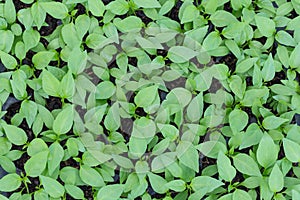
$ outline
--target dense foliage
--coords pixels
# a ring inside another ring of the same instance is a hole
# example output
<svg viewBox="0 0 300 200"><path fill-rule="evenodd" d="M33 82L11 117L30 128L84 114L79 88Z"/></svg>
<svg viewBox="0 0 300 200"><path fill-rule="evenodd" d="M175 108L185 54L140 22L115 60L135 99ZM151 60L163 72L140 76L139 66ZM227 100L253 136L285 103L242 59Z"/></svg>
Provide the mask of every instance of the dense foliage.
<svg viewBox="0 0 300 200"><path fill-rule="evenodd" d="M283 0L208 0L204 1L178 0L64 0L60 1L42 0L6 0L0 2L0 104L2 108L0 115L0 164L2 171L0 182L0 199L20 200L77 199L115 200L122 199L206 200L300 199L300 127L300 92L299 83L300 61L300 2Z"/></svg>

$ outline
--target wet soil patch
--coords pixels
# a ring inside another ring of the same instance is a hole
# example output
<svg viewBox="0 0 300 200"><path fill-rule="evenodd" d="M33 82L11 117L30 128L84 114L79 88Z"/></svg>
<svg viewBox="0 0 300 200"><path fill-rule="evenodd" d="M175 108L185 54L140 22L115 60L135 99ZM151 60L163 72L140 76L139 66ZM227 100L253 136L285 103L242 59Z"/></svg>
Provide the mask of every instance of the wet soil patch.
<svg viewBox="0 0 300 200"><path fill-rule="evenodd" d="M57 109L61 109L62 107L62 103L60 98L56 97L48 96L50 97L46 99L46 108L50 111Z"/></svg>
<svg viewBox="0 0 300 200"><path fill-rule="evenodd" d="M46 17L45 22L49 25L47 26L42 26L39 32L41 36L47 36L51 34L57 27L58 26L62 24L62 21L54 18L47 14Z"/></svg>

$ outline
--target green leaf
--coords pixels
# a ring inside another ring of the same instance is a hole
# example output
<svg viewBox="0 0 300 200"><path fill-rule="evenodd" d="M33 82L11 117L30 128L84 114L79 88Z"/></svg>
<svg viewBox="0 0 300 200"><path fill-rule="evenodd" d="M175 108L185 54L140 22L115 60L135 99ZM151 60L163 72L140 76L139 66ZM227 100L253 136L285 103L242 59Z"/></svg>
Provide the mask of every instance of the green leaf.
<svg viewBox="0 0 300 200"><path fill-rule="evenodd" d="M61 32L64 42L72 49L77 48L79 47L81 43L81 38L80 40L76 31L75 25L73 23L69 23L69 24L64 25L61 30ZM76 66L78 65L77 63Z"/></svg>
<svg viewBox="0 0 300 200"><path fill-rule="evenodd" d="M276 163L273 168L269 177L269 181L268 179L270 190L275 193L281 191L283 189L284 185L284 177L282 172L278 166Z"/></svg>
<svg viewBox="0 0 300 200"><path fill-rule="evenodd" d="M71 130L73 124L74 116L74 112L73 107L72 105L68 105L58 114L53 123L53 131L59 135L62 134L64 134Z"/></svg>
<svg viewBox="0 0 300 200"><path fill-rule="evenodd" d="M296 142L299 143L300 139L300 137L299 132L300 128L299 126L295 124L296 125L290 126L292 127L288 130L287 135L287 137L286 138Z"/></svg>
<svg viewBox="0 0 300 200"><path fill-rule="evenodd" d="M40 189L40 190L34 192L33 198L36 199L43 199L48 200L49 198L48 194L46 193L44 189Z"/></svg>
<svg viewBox="0 0 300 200"><path fill-rule="evenodd" d="M292 46L292 47L296 46L297 43L296 42L294 38L288 33L285 31L281 30L277 32L275 36L275 39L280 43L287 46Z"/></svg>
<svg viewBox="0 0 300 200"><path fill-rule="evenodd" d="M222 27L227 26L232 23L237 22L237 20L235 16L228 12L224 10L219 10L215 12L210 16L211 23L212 22L215 26L219 27Z"/></svg>
<svg viewBox="0 0 300 200"><path fill-rule="evenodd" d="M283 95L282 94L289 96L290 95L294 95L296 94L295 90L287 86L280 84L272 84L274 85L270 86L271 91L277 94Z"/></svg>
<svg viewBox="0 0 300 200"><path fill-rule="evenodd" d="M232 131L237 132L238 132L244 129L248 123L248 117L247 113L242 110L236 109L234 109L229 115L229 123L232 130Z"/></svg>
<svg viewBox="0 0 300 200"><path fill-rule="evenodd" d="M53 74L46 70L44 70L42 74L42 83L43 89L47 94L52 96L59 97L61 93L60 86L60 82Z"/></svg>
<svg viewBox="0 0 300 200"><path fill-rule="evenodd" d="M148 1L140 0L133 0L133 1L138 7L147 8L159 8L161 7L160 3L156 0L146 0Z"/></svg>
<svg viewBox="0 0 300 200"><path fill-rule="evenodd" d="M76 157L78 155L79 151L78 143L77 139L73 138L69 138L66 143L67 148L68 152L69 155L73 157Z"/></svg>
<svg viewBox="0 0 300 200"><path fill-rule="evenodd" d="M143 138L141 138L131 137L129 141L129 152L135 156L136 157L140 157L146 152L148 141L147 143L147 139Z"/></svg>
<svg viewBox="0 0 300 200"><path fill-rule="evenodd" d="M113 96L116 90L116 87L112 82L108 81L105 81L101 82L101 83L97 85L95 97L97 98L95 99L108 99Z"/></svg>
<svg viewBox="0 0 300 200"><path fill-rule="evenodd" d="M168 71L164 71L161 77L162 77L163 80L169 82L173 81L179 78L180 78L181 74L181 73L175 70L166 70Z"/></svg>
<svg viewBox="0 0 300 200"><path fill-rule="evenodd" d="M239 37L240 37L240 36L245 30L247 24L244 22L238 22L240 21L236 22L230 24L222 30L222 34L225 38L229 39L233 39Z"/></svg>
<svg viewBox="0 0 300 200"><path fill-rule="evenodd" d="M203 105L204 107L203 100L203 93L199 93L196 97L194 97L190 103L187 108L187 118L188 118L190 122L198 122L202 116L203 112Z"/></svg>
<svg viewBox="0 0 300 200"><path fill-rule="evenodd" d="M109 109L108 113L105 118L104 120L104 124L107 130L112 131L116 131L120 126L120 118L119 109L119 105L118 103L114 103Z"/></svg>
<svg viewBox="0 0 300 200"><path fill-rule="evenodd" d="M68 9L65 4L58 2L41 2L41 7L50 15L54 18L59 19L63 19L67 17L68 15Z"/></svg>
<svg viewBox="0 0 300 200"><path fill-rule="evenodd" d="M74 185L71 185L68 184L64 185L66 191L69 195L75 199L82 199L86 198L84 196L84 192L78 187Z"/></svg>
<svg viewBox="0 0 300 200"><path fill-rule="evenodd" d="M60 166L60 162L61 162L64 156L64 150L61 145L57 142L55 142L51 144L49 148L48 163L48 171L50 175L52 175L56 169L56 168Z"/></svg>
<svg viewBox="0 0 300 200"><path fill-rule="evenodd" d="M224 153L227 151L226 145L218 141L206 141L196 146L196 147L201 153L210 158L217 158L218 154L220 151Z"/></svg>
<svg viewBox="0 0 300 200"><path fill-rule="evenodd" d="M146 107L150 106L153 102L154 101L158 91L158 87L157 85L153 85L148 87L147 87L140 90L137 94L134 99L134 103L139 107L145 108Z"/></svg>
<svg viewBox="0 0 300 200"><path fill-rule="evenodd" d="M0 156L0 164L3 170L7 172L8 173L14 173L16 172L16 168L14 163L9 159L11 158L5 157L9 154L6 154L6 156Z"/></svg>
<svg viewBox="0 0 300 200"><path fill-rule="evenodd" d="M74 184L81 182L79 183L84 184L80 179L79 174L79 170L73 167L68 166L63 168L62 168L59 173L59 178L66 184L67 184L76 185Z"/></svg>
<svg viewBox="0 0 300 200"><path fill-rule="evenodd" d="M27 77L25 72L21 70L17 70L12 73L12 80L10 80L11 85L14 96L19 100L23 100L27 98L28 97L26 89L27 85L25 81L26 81Z"/></svg>
<svg viewBox="0 0 300 200"><path fill-rule="evenodd" d="M114 161L115 162L121 167L125 168L126 169L130 169L134 168L134 166L130 159L127 158L119 155L112 155L112 157Z"/></svg>
<svg viewBox="0 0 300 200"><path fill-rule="evenodd" d="M285 138L281 141L283 141L283 146L286 158L290 161L296 163L300 161L300 153L299 155L300 149L300 145L293 141L286 138Z"/></svg>
<svg viewBox="0 0 300 200"><path fill-rule="evenodd" d="M234 75L230 77L230 82L229 84L230 88L232 91L238 98L242 99L246 89L246 85L243 81L240 76Z"/></svg>
<svg viewBox="0 0 300 200"><path fill-rule="evenodd" d="M73 97L73 96L75 92L75 82L72 74L71 71L67 71L69 72L62 78L60 85L61 89L60 88L61 94L59 95L63 98L69 98Z"/></svg>
<svg viewBox="0 0 300 200"><path fill-rule="evenodd" d="M152 120L145 117L141 117L141 118L135 120L133 126L133 130L131 136L131 137L144 139L148 142L146 143L150 142L155 134L156 130L156 128L155 124Z"/></svg>
<svg viewBox="0 0 300 200"><path fill-rule="evenodd" d="M275 64L273 59L272 54L269 54L268 58L265 62L262 69L262 76L265 82L266 81L270 81L274 78L275 74Z"/></svg>
<svg viewBox="0 0 300 200"><path fill-rule="evenodd" d="M11 55L6 53L2 51L0 51L0 55L1 61L5 67L5 68L10 69L15 69L17 66L18 65L16 59L12 56Z"/></svg>
<svg viewBox="0 0 300 200"><path fill-rule="evenodd" d="M143 176L150 171L150 168L147 162L148 161L137 161L135 167L136 174L141 177Z"/></svg>
<svg viewBox="0 0 300 200"><path fill-rule="evenodd" d="M196 172L200 171L199 170L199 166L198 159L199 161L199 156L198 152L192 143L187 141L181 141L178 145L176 149L177 156L180 162L184 165L192 169Z"/></svg>
<svg viewBox="0 0 300 200"><path fill-rule="evenodd" d="M186 185L185 181L181 180L173 180L171 181L166 184L166 188L167 187L172 190L176 192L182 192L186 189Z"/></svg>
<svg viewBox="0 0 300 200"><path fill-rule="evenodd" d="M225 44L228 49L238 58L241 56L241 50L237 44L237 43L232 40L225 40Z"/></svg>
<svg viewBox="0 0 300 200"><path fill-rule="evenodd" d="M95 159L99 162L99 164L105 163L107 161L111 159L111 156L107 154L105 154L101 152L98 150L91 150L89 149L88 151L93 157Z"/></svg>
<svg viewBox="0 0 300 200"><path fill-rule="evenodd" d="M68 59L68 67L72 72L73 74L77 75L83 72L86 66L87 62L87 53L86 51L82 51L79 47L75 47L70 54L69 58Z"/></svg>
<svg viewBox="0 0 300 200"><path fill-rule="evenodd" d="M88 0L88 8L91 12L93 15L98 17L103 16L105 10L105 6L102 1L96 0Z"/></svg>
<svg viewBox="0 0 300 200"><path fill-rule="evenodd" d="M32 61L34 65L35 68L38 69L43 69L48 66L48 65L53 58L55 54L54 52L44 51L40 51L32 57Z"/></svg>
<svg viewBox="0 0 300 200"><path fill-rule="evenodd" d="M254 176L261 177L261 173L256 162L251 157L246 154L242 153L239 154L233 157L234 166L235 166L237 170L244 174L246 174L250 176Z"/></svg>
<svg viewBox="0 0 300 200"><path fill-rule="evenodd" d="M76 18L75 23L75 28L79 38L82 39L83 39L84 35L89 31L89 29L91 22L91 18L87 15L85 14L81 14L83 15L80 15Z"/></svg>
<svg viewBox="0 0 300 200"><path fill-rule="evenodd" d="M51 197L55 198L59 198L63 196L65 192L65 190L63 186L56 180L52 178L44 176L40 175L42 176L39 176L41 182L45 190Z"/></svg>
<svg viewBox="0 0 300 200"><path fill-rule="evenodd" d="M239 73L244 73L246 72L254 66L254 63L259 59L255 58L248 58L244 60L243 60L237 64L236 69L236 71L234 72Z"/></svg>
<svg viewBox="0 0 300 200"><path fill-rule="evenodd" d="M99 172L92 168L86 165L81 165L79 172L80 177L84 183L85 183L93 187L101 187L105 185L105 184L102 177L99 173Z"/></svg>
<svg viewBox="0 0 300 200"><path fill-rule="evenodd" d="M218 172L221 178L228 182L231 182L235 176L236 175L236 171L234 167L231 165L231 161L230 160L224 153L220 152L218 154L217 160L217 164Z"/></svg>
<svg viewBox="0 0 300 200"><path fill-rule="evenodd" d="M269 134L265 133L261 140L260 140L256 154L257 160L259 164L265 168L266 168L274 164L277 159L278 155L278 149L273 140Z"/></svg>
<svg viewBox="0 0 300 200"><path fill-rule="evenodd" d="M191 22L195 19L196 19L199 13L199 10L192 4L193 5L189 5L184 8L183 14L181 20L181 24L188 23L186 22Z"/></svg>
<svg viewBox="0 0 300 200"><path fill-rule="evenodd" d="M170 139L168 140L175 141L179 136L179 130L177 128L172 125L167 124L163 124L157 123L157 126L161 132L164 137L165 138Z"/></svg>
<svg viewBox="0 0 300 200"><path fill-rule="evenodd" d="M178 104L183 108L188 105L192 98L192 95L190 91L184 88L179 87L171 90L168 94L166 98L167 102L170 102L172 104Z"/></svg>
<svg viewBox="0 0 300 200"><path fill-rule="evenodd" d="M32 140L29 144L27 148L27 154L32 157L33 156L38 153L44 151L48 151L48 147L46 143L40 138L36 138Z"/></svg>
<svg viewBox="0 0 300 200"><path fill-rule="evenodd" d="M194 191L203 191L201 192L207 193L211 192L221 186L225 184L220 181L211 177L205 176L198 176L194 178L193 178L190 185Z"/></svg>
<svg viewBox="0 0 300 200"><path fill-rule="evenodd" d="M149 180L152 187L154 191L160 194L164 194L168 189L166 185L167 183L167 181L160 176L157 175L152 173L148 173Z"/></svg>
<svg viewBox="0 0 300 200"><path fill-rule="evenodd" d="M23 34L23 39L25 46L25 50L26 52L32 48L38 45L38 44L40 40L40 35L38 31L31 29L27 30L25 30Z"/></svg>
<svg viewBox="0 0 300 200"><path fill-rule="evenodd" d="M287 48L283 46L279 45L278 45L277 49L277 53L279 60L284 66L284 67L288 68L289 64L289 56Z"/></svg>
<svg viewBox="0 0 300 200"><path fill-rule="evenodd" d="M258 28L258 29L263 36L267 37L271 37L275 31L275 22L273 20L266 17L261 16L257 15L255 15L255 21Z"/></svg>
<svg viewBox="0 0 300 200"><path fill-rule="evenodd" d="M233 200L252 200L252 198L246 191L238 189L237 189L233 192L232 199Z"/></svg>
<svg viewBox="0 0 300 200"><path fill-rule="evenodd" d="M161 16L166 14L167 13L174 7L175 3L175 1L173 0L168 0L170 1L166 1L162 6L159 11L159 15L161 15Z"/></svg>
<svg viewBox="0 0 300 200"><path fill-rule="evenodd" d="M12 145L8 140L7 138L3 137L1 137L0 140L0 155L4 155L8 153L9 153L10 149L11 149Z"/></svg>
<svg viewBox="0 0 300 200"><path fill-rule="evenodd" d="M12 174L8 174L4 176L0 179L0 191L5 192L12 192L19 188L20 187L22 182L20 176L14 173Z"/></svg>
<svg viewBox="0 0 300 200"><path fill-rule="evenodd" d="M300 44L298 44L294 49L290 55L289 60L289 64L291 68L299 68L300 66L300 57L298 56L300 53Z"/></svg>
<svg viewBox="0 0 300 200"><path fill-rule="evenodd" d="M118 200L122 194L124 189L124 185L116 184L112 185L108 185L103 187L98 191L97 196L97 200L108 200L106 199L114 200Z"/></svg>
<svg viewBox="0 0 300 200"><path fill-rule="evenodd" d="M46 108L40 105L38 105L39 114L44 117L42 118L44 123L45 123L46 127L52 129L52 125L53 125L54 118L50 111Z"/></svg>
<svg viewBox="0 0 300 200"><path fill-rule="evenodd" d="M269 116L264 119L262 123L263 127L269 130L273 130L278 128L283 124L289 120L287 119L286 119L278 117L271 115L273 116Z"/></svg>
<svg viewBox="0 0 300 200"><path fill-rule="evenodd" d="M129 6L127 1L123 0L115 0L117 1L113 1L109 3L106 7L106 9L113 13L117 15L123 15L127 13L129 9Z"/></svg>
<svg viewBox="0 0 300 200"><path fill-rule="evenodd" d="M176 157L176 153L170 152L166 152L168 153L163 153L159 155L154 158L151 164L151 168L153 172L157 172L161 171L161 170L169 167L173 165L172 164L176 162L177 158Z"/></svg>
<svg viewBox="0 0 300 200"><path fill-rule="evenodd" d="M21 105L20 112L21 113L25 116L26 120L27 123L30 128L31 128L32 125L36 118L37 112L37 104L35 102L28 100L24 100Z"/></svg>
<svg viewBox="0 0 300 200"><path fill-rule="evenodd" d="M143 24L142 20L139 18L135 16L130 16L122 20L114 20L114 23L118 29L122 32L137 32L142 28Z"/></svg>
<svg viewBox="0 0 300 200"><path fill-rule="evenodd" d="M215 50L219 47L222 42L222 40L219 33L215 31L214 31L210 33L209 33L204 40L202 46L204 50L209 51Z"/></svg>
<svg viewBox="0 0 300 200"><path fill-rule="evenodd" d="M183 46L173 46L169 49L168 53L168 57L172 62L177 63L183 63L188 61L199 54L195 51L187 47Z"/></svg>
<svg viewBox="0 0 300 200"><path fill-rule="evenodd" d="M256 123L253 123L248 126L246 131L243 135L242 142L239 148L239 149L243 149L257 144L260 142L262 137L263 137L263 133L260 128Z"/></svg>
<svg viewBox="0 0 300 200"><path fill-rule="evenodd" d="M37 25L38 30L40 30L43 25L43 24L45 21L46 17L46 13L44 9L42 7L40 3L36 2L33 5L32 3L31 10L30 9L31 13L31 14L33 18L34 23Z"/></svg>
<svg viewBox="0 0 300 200"><path fill-rule="evenodd" d="M5 51L3 52L9 53L11 51L13 43L14 43L14 33L13 35L12 31L8 30L0 30L0 50Z"/></svg>
<svg viewBox="0 0 300 200"><path fill-rule="evenodd" d="M49 151L43 151L36 154L35 154L25 163L24 168L27 175L31 177L36 177L40 175L45 169L46 167L48 156Z"/></svg>
<svg viewBox="0 0 300 200"><path fill-rule="evenodd" d="M16 11L14 3L12 0L6 0L4 4L4 17L9 24L10 22L10 24L16 21Z"/></svg>
<svg viewBox="0 0 300 200"><path fill-rule="evenodd" d="M11 143L17 145L24 145L27 141L27 136L24 130L15 126L6 124L3 124L2 126L6 135L6 136Z"/></svg>
<svg viewBox="0 0 300 200"><path fill-rule="evenodd" d="M16 43L15 50L16 57L20 60L23 60L25 57L26 56L25 47L24 43L21 41L20 41Z"/></svg>

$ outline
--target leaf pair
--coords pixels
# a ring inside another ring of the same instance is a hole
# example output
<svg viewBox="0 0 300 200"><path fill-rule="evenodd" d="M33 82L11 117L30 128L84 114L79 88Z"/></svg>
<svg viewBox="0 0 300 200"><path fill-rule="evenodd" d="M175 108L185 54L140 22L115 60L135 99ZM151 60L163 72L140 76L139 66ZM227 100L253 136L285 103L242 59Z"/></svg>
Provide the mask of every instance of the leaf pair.
<svg viewBox="0 0 300 200"><path fill-rule="evenodd" d="M69 72L63 77L61 81L60 81L50 72L46 70L44 70L42 74L42 85L43 89L47 94L55 97L66 98L70 98L74 95L75 89L75 82L72 74L71 71L67 71Z"/></svg>

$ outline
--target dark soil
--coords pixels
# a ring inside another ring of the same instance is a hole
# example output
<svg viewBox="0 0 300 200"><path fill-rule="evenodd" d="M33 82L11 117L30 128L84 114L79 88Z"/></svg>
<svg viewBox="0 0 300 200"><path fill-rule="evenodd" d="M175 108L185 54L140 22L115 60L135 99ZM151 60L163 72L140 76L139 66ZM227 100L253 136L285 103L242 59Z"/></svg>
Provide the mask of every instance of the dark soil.
<svg viewBox="0 0 300 200"><path fill-rule="evenodd" d="M178 16L180 7L182 6L183 2L181 1L177 1L174 7L173 7L168 15L168 17L175 21L180 22L180 20Z"/></svg>
<svg viewBox="0 0 300 200"><path fill-rule="evenodd" d="M153 20L145 15L143 10L137 10L139 11L135 11L137 12L135 13L137 17L141 18L141 19L145 25L147 25L151 22L153 21Z"/></svg>
<svg viewBox="0 0 300 200"><path fill-rule="evenodd" d="M248 87L253 85L252 81L252 77L246 77L246 86Z"/></svg>
<svg viewBox="0 0 300 200"><path fill-rule="evenodd" d="M62 103L60 99L61 98L49 96L48 100L47 98L46 101L46 108L50 111L51 111L55 109L61 109L62 107Z"/></svg>
<svg viewBox="0 0 300 200"><path fill-rule="evenodd" d="M266 83L266 87L267 85L268 87L275 84L281 84L281 80L285 80L287 79L286 75L284 71L279 71L281 72L276 72L275 75L275 77L270 81Z"/></svg>
<svg viewBox="0 0 300 200"><path fill-rule="evenodd" d="M251 123L257 123L257 119L255 115L252 113L251 108L247 107L243 107L242 110L246 112L249 118L248 121L249 126Z"/></svg>
<svg viewBox="0 0 300 200"><path fill-rule="evenodd" d="M94 199L93 195L93 191L91 186L79 186L84 193L85 198L88 200L93 200Z"/></svg>
<svg viewBox="0 0 300 200"><path fill-rule="evenodd" d="M207 90L211 93L215 93L222 88L223 88L223 87L219 80L218 80L214 78L213 77L212 83L209 89Z"/></svg>
<svg viewBox="0 0 300 200"><path fill-rule="evenodd" d="M22 60L22 64L25 65L33 66L32 61L32 57L33 57L35 53L33 51L29 50L26 54L26 57Z"/></svg>
<svg viewBox="0 0 300 200"><path fill-rule="evenodd" d="M141 117L143 117L147 116L147 113L143 110L145 109L139 107L135 110L135 114Z"/></svg>
<svg viewBox="0 0 300 200"><path fill-rule="evenodd" d="M62 24L61 20L56 19L47 14L46 16L46 20L44 21L49 25L47 26L42 26L40 30L40 32L39 30L41 36L47 36L51 34L57 27L58 26Z"/></svg>
<svg viewBox="0 0 300 200"><path fill-rule="evenodd" d="M31 6L30 4L26 4L19 0L13 0L13 2L15 6L16 11L18 12L19 10L27 8Z"/></svg>
<svg viewBox="0 0 300 200"><path fill-rule="evenodd" d="M237 58L231 53L227 55L220 58L215 58L214 61L216 64L226 64L228 67L231 73L233 73L235 70L236 65L237 61Z"/></svg>
<svg viewBox="0 0 300 200"><path fill-rule="evenodd" d="M80 163L76 161L72 158L67 159L69 160L63 161L60 163L60 167L61 169L67 166L71 166L77 169L81 168L80 167Z"/></svg>
<svg viewBox="0 0 300 200"><path fill-rule="evenodd" d="M79 17L78 16L86 13L86 9L82 4L78 3L75 7L75 8L77 11L75 17Z"/></svg>
<svg viewBox="0 0 300 200"><path fill-rule="evenodd" d="M160 99L161 102L165 100L168 93L164 91L159 89L158 91Z"/></svg>

